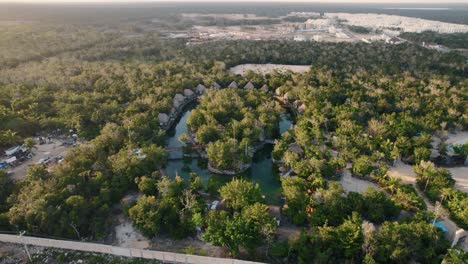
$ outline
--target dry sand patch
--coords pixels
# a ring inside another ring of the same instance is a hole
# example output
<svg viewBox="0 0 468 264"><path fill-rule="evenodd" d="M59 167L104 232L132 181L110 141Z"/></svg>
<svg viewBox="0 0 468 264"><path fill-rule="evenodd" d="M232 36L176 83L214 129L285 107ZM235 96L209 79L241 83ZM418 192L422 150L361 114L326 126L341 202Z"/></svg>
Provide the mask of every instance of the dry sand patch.
<svg viewBox="0 0 468 264"><path fill-rule="evenodd" d="M311 66L307 65L295 65L273 64L242 64L233 67L229 70L231 73L243 75L249 71L251 70L252 71L257 73L264 74L270 73L277 69L278 72L282 72L291 71L295 73L304 73L309 71Z"/></svg>

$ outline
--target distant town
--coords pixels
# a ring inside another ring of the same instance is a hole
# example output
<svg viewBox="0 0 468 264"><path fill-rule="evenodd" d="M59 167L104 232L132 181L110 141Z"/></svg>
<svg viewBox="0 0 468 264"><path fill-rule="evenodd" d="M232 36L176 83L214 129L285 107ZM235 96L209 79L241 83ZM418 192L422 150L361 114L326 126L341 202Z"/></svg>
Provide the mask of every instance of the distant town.
<svg viewBox="0 0 468 264"><path fill-rule="evenodd" d="M284 40L330 42L364 42L369 43L379 41L394 44L404 43L404 39L398 37L401 33L406 32L420 33L426 31L431 31L441 33L463 33L468 32L468 25L456 24L403 16L379 14L320 13L312 12L292 12L287 15L274 19L258 16L254 14L209 14L187 13L181 14L182 20L187 20L194 24L191 30L167 32L165 37L172 38L188 38L188 45L210 41L225 40ZM427 44L426 47L442 51L448 51L444 46ZM197 25L197 22L203 22L209 20L214 22L217 26L205 26ZM244 25L231 25L233 20ZM245 20L247 23L240 22Z"/></svg>

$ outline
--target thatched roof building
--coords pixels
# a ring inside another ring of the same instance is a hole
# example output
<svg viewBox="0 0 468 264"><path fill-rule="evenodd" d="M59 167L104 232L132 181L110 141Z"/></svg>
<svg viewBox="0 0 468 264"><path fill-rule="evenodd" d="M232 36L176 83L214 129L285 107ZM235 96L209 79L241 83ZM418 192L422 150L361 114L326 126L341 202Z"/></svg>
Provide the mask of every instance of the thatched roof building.
<svg viewBox="0 0 468 264"><path fill-rule="evenodd" d="M229 84L228 88L238 88L238 86L236 82L234 81L232 82L230 83L232 84Z"/></svg>
<svg viewBox="0 0 468 264"><path fill-rule="evenodd" d="M296 154L301 154L303 153L303 149L302 148L299 144L295 143L292 143L288 145L288 149L292 152Z"/></svg>
<svg viewBox="0 0 468 264"><path fill-rule="evenodd" d="M301 114L305 112L306 108L305 104L301 104L298 108L297 111Z"/></svg>
<svg viewBox="0 0 468 264"><path fill-rule="evenodd" d="M269 86L266 84L264 84L260 89L266 92L270 91L269 90Z"/></svg>
<svg viewBox="0 0 468 264"><path fill-rule="evenodd" d="M167 114L163 113L159 113L158 116L158 118L160 125L165 125L167 124L169 120L169 116Z"/></svg>
<svg viewBox="0 0 468 264"><path fill-rule="evenodd" d="M177 109L178 108L181 106L182 102L175 99L173 101L173 107Z"/></svg>
<svg viewBox="0 0 468 264"><path fill-rule="evenodd" d="M280 96L281 94L281 89L279 86L275 91L275 95Z"/></svg>
<svg viewBox="0 0 468 264"><path fill-rule="evenodd" d="M195 89L196 93L200 95L205 93L206 91L206 87L202 84L198 84L196 88Z"/></svg>
<svg viewBox="0 0 468 264"><path fill-rule="evenodd" d="M195 94L194 93L192 90L188 89L184 89L184 96L187 97L191 97Z"/></svg>
<svg viewBox="0 0 468 264"><path fill-rule="evenodd" d="M252 83L252 82L249 81L244 87L244 89L255 89L255 87Z"/></svg>
<svg viewBox="0 0 468 264"><path fill-rule="evenodd" d="M185 99L184 95L180 94L176 94L174 97L173 101L183 102Z"/></svg>
<svg viewBox="0 0 468 264"><path fill-rule="evenodd" d="M212 85L212 88L216 90L222 89L221 88L221 86L216 82L215 81Z"/></svg>

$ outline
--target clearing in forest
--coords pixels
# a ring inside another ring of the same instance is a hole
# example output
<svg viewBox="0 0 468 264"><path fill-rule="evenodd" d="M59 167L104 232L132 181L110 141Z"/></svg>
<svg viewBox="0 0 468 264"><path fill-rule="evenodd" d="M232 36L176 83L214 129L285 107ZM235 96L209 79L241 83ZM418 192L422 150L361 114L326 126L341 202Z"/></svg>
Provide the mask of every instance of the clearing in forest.
<svg viewBox="0 0 468 264"><path fill-rule="evenodd" d="M240 74L243 75L249 71L252 71L256 73L265 74L270 73L275 70L279 72L282 72L291 71L295 73L304 73L309 71L311 66L307 65L295 65L273 64L241 64L230 68L229 72L236 74Z"/></svg>

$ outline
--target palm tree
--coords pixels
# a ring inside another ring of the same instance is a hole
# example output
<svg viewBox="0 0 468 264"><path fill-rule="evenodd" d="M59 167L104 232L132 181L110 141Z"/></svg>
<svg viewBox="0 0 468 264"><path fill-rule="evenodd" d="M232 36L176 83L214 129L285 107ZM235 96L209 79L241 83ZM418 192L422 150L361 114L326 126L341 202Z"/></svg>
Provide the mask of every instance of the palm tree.
<svg viewBox="0 0 468 264"><path fill-rule="evenodd" d="M36 145L36 142L31 138L27 138L26 140L25 138L24 145L28 150L29 151L30 151L34 148L38 148L34 145Z"/></svg>
<svg viewBox="0 0 468 264"><path fill-rule="evenodd" d="M451 198L453 197L453 193L454 193L452 189L450 188L444 188L440 190L440 192L439 196L441 200L442 205L446 200Z"/></svg>
<svg viewBox="0 0 468 264"><path fill-rule="evenodd" d="M401 179L394 177L389 176L387 181L386 182L386 186L383 188L388 191L389 191L392 196L398 188L401 184Z"/></svg>

